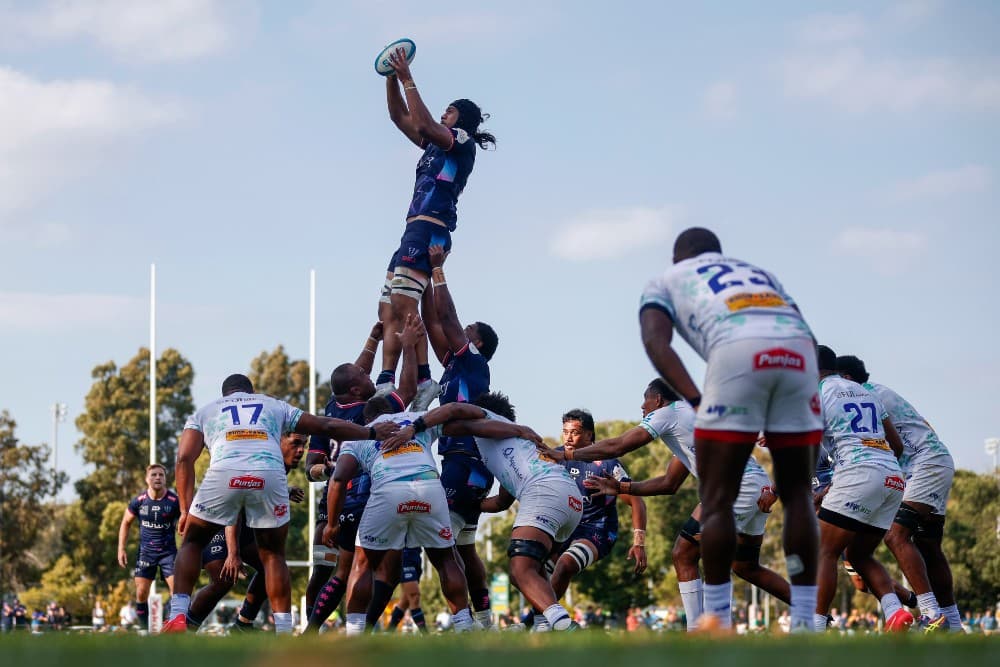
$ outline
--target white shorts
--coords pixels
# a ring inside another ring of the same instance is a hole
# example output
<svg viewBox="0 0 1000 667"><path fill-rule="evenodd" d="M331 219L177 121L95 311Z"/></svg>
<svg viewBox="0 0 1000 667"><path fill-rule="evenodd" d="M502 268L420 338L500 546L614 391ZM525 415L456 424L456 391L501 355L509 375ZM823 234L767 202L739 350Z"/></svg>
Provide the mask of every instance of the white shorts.
<svg viewBox="0 0 1000 667"><path fill-rule="evenodd" d="M457 512L449 511L451 526L456 545L461 546L475 544L478 524L468 524L463 516Z"/></svg>
<svg viewBox="0 0 1000 667"><path fill-rule="evenodd" d="M769 514L761 511L757 505L763 487L771 486L771 479L765 474L758 471L744 474L739 493L733 507L733 512L738 534L755 536L763 535L765 531L765 525Z"/></svg>
<svg viewBox="0 0 1000 667"><path fill-rule="evenodd" d="M733 341L713 348L709 356L704 384L704 390L696 420L696 429L745 433L793 433L820 432L823 427L820 401L818 394L818 372L815 346L811 338L787 339L746 339ZM818 444L820 435L816 434L814 444ZM771 441L772 446L782 443Z"/></svg>
<svg viewBox="0 0 1000 667"><path fill-rule="evenodd" d="M912 469L907 478L903 501L908 501L925 504L931 506L933 514L945 516L947 500L949 496L955 471L953 467L933 465L921 465Z"/></svg>
<svg viewBox="0 0 1000 667"><path fill-rule="evenodd" d="M821 505L823 509L854 520L862 524L885 530L890 527L903 499L904 481L899 470L873 465L855 464L842 466L836 469L831 486Z"/></svg>
<svg viewBox="0 0 1000 667"><path fill-rule="evenodd" d="M556 477L548 479L539 480L529 485L518 499L519 503L518 512L514 521L513 527L529 526L537 528L552 536L556 544L567 541L578 525L582 516L583 502L576 483L567 477Z"/></svg>
<svg viewBox="0 0 1000 667"><path fill-rule="evenodd" d="M287 524L290 520L289 497L286 475L283 470L228 470L209 467L201 484L197 490L190 509L191 515L210 523L226 526L235 525L241 510L245 510L247 526L251 528L275 528Z"/></svg>
<svg viewBox="0 0 1000 667"><path fill-rule="evenodd" d="M413 481L397 481L384 483L373 489L359 524L356 541L357 546L372 550L398 550L415 547L436 548L447 548L453 546L454 542L446 495L438 478Z"/></svg>

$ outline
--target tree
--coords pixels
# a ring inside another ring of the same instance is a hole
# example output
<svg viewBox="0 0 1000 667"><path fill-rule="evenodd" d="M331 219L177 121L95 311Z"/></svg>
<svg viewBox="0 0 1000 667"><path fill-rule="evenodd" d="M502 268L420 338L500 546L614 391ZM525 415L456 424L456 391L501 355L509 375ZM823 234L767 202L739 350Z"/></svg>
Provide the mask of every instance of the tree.
<svg viewBox="0 0 1000 667"><path fill-rule="evenodd" d="M79 501L67 514L64 541L76 564L82 564L101 588L121 577L114 554L114 540L93 540L99 533L106 509L113 503L126 500L144 488L145 469L149 461L149 351L143 348L121 369L112 361L96 366L92 373L94 382L85 400L85 411L75 422L83 436L76 446L85 462L94 466L94 470L75 484ZM190 390L195 373L190 363L175 349L166 349L156 363L157 391L157 460L170 471L174 469L178 439L186 418L195 410Z"/></svg>
<svg viewBox="0 0 1000 667"><path fill-rule="evenodd" d="M55 495L67 480L67 476L50 468L50 448L46 445L22 445L16 436L16 423L7 410L0 412L0 590L18 590L26 584L36 581L38 574L46 565L34 548L40 535L50 520L50 513L45 510L44 500Z"/></svg>
<svg viewBox="0 0 1000 667"><path fill-rule="evenodd" d="M955 475L951 494L948 501L943 546L952 566L957 601L961 610L978 610L994 607L1000 595L1000 513L1000 491L996 478L991 475L973 473L960 469Z"/></svg>
<svg viewBox="0 0 1000 667"><path fill-rule="evenodd" d="M42 575L40 585L26 591L19 596L28 609L44 609L51 600L63 606L73 617L89 619L93 603L95 599L92 579L88 577L85 567L64 554Z"/></svg>

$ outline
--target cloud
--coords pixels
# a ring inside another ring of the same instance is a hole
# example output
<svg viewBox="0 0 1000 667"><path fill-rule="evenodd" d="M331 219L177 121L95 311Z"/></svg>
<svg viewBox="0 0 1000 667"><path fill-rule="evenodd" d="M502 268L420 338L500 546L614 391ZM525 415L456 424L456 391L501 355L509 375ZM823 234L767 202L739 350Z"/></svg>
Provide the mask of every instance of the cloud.
<svg viewBox="0 0 1000 667"><path fill-rule="evenodd" d="M42 81L10 68L0 66L0 240L9 240L12 212L28 207L63 184L78 177L122 139L150 129L179 122L186 114L178 103L153 99L137 91L106 81L86 79ZM50 242L58 237L57 228L49 228L44 235ZM21 239L31 237L23 228L18 234Z"/></svg>
<svg viewBox="0 0 1000 667"><path fill-rule="evenodd" d="M152 2L129 0L93 0L89 2L70 0L50 0L30 10L0 12L0 41L16 45L29 46L72 40L89 40L127 62L153 63L187 61L215 54L224 50L234 41L235 25L233 7L236 3L226 3L221 0L156 0ZM249 8L245 5L239 10L244 12Z"/></svg>
<svg viewBox="0 0 1000 667"><path fill-rule="evenodd" d="M116 295L83 293L79 294L43 294L23 292L0 292L0 325L6 330L40 332L68 331L84 329L105 329L111 327L119 329L126 325L139 325L148 315L148 301L143 298Z"/></svg>
<svg viewBox="0 0 1000 667"><path fill-rule="evenodd" d="M968 165L957 169L935 171L918 178L897 183L888 190L889 201L902 202L930 198L943 198L966 193L978 192L988 189L992 180L992 172L988 167L981 165Z"/></svg>
<svg viewBox="0 0 1000 667"><path fill-rule="evenodd" d="M940 7L941 3L937 0L906 0L895 4L889 9L889 17L899 23L908 24L915 24L923 21L936 13Z"/></svg>
<svg viewBox="0 0 1000 667"><path fill-rule="evenodd" d="M898 112L937 107L976 111L997 112L1000 108L1000 76L988 67L979 72L967 65L948 60L879 60L867 56L863 50L854 46L842 46L828 52L799 53L786 59L780 66L785 92L792 98L824 102L851 113L882 111Z"/></svg>
<svg viewBox="0 0 1000 667"><path fill-rule="evenodd" d="M737 113L736 105L737 97L737 87L730 81L721 81L713 84L706 91L703 102L705 110L710 118L718 120L728 120L736 117Z"/></svg>
<svg viewBox="0 0 1000 667"><path fill-rule="evenodd" d="M678 215L674 209L668 207L658 208L641 208L598 210L583 213L576 218L560 226L550 240L550 251L559 258L577 261L600 259L618 259L639 248L646 248L669 240Z"/></svg>
<svg viewBox="0 0 1000 667"><path fill-rule="evenodd" d="M900 275L922 258L928 246L928 239L924 233L912 231L902 231L885 228L848 227L841 231L834 241L833 247L837 252L852 258L864 260L865 266L872 268L875 272L885 275Z"/></svg>
<svg viewBox="0 0 1000 667"><path fill-rule="evenodd" d="M806 18L798 23L796 27L797 38L803 42L811 44L823 44L850 41L863 37L868 31L867 21L859 14L817 14Z"/></svg>

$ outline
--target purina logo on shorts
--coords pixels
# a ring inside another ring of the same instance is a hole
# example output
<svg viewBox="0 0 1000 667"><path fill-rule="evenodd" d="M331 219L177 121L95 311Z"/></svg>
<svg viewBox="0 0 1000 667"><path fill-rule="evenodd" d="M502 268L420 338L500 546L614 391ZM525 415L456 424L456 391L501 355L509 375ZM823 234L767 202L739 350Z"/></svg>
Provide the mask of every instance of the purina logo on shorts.
<svg viewBox="0 0 1000 667"><path fill-rule="evenodd" d="M274 507L273 513L275 517L280 518L285 516L288 512L288 504L279 504Z"/></svg>
<svg viewBox="0 0 1000 667"><path fill-rule="evenodd" d="M437 532L442 539L449 540L453 538L453 534L450 528L444 527Z"/></svg>
<svg viewBox="0 0 1000 667"><path fill-rule="evenodd" d="M247 475L231 478L229 482L229 488L234 489L248 489L252 490L257 489L263 489L265 485L265 480L255 476Z"/></svg>
<svg viewBox="0 0 1000 667"><path fill-rule="evenodd" d="M788 369L801 371L805 371L805 360L802 355L794 351L779 347L756 353L754 360L754 370L777 369Z"/></svg>
<svg viewBox="0 0 1000 667"><path fill-rule="evenodd" d="M397 514L412 513L429 513L431 509L431 504L422 501L412 500L397 504Z"/></svg>
<svg viewBox="0 0 1000 667"><path fill-rule="evenodd" d="M574 511L581 512L583 507L583 503L581 499L573 496L568 496L568 504L570 508Z"/></svg>
<svg viewBox="0 0 1000 667"><path fill-rule="evenodd" d="M905 483L903 479L897 476L887 476L885 479L885 487L888 488L900 491L904 491L905 487Z"/></svg>

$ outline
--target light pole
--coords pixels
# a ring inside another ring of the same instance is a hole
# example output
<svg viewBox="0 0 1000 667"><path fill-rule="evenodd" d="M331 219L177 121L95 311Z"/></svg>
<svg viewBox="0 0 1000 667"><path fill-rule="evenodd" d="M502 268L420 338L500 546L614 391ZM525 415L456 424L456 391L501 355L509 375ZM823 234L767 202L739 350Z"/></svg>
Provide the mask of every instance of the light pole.
<svg viewBox="0 0 1000 667"><path fill-rule="evenodd" d="M984 443L985 452L993 457L993 467L991 473L996 476L1000 471L998 471L1000 455L1000 438L994 437L985 439Z"/></svg>
<svg viewBox="0 0 1000 667"><path fill-rule="evenodd" d="M53 417L53 439L52 443L53 449L53 471L58 474L58 429L59 423L64 423L66 419L68 408L66 404L57 402L51 406L51 410Z"/></svg>

